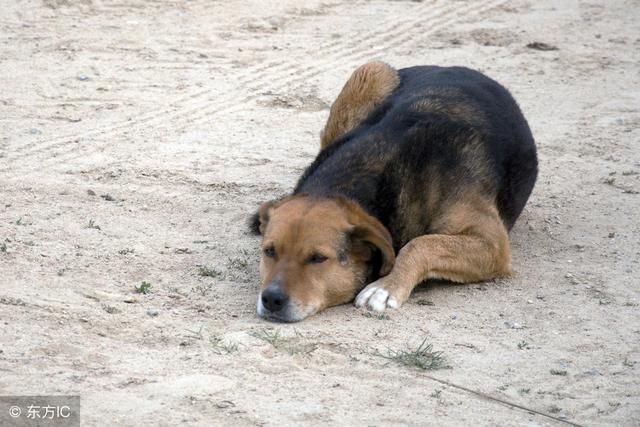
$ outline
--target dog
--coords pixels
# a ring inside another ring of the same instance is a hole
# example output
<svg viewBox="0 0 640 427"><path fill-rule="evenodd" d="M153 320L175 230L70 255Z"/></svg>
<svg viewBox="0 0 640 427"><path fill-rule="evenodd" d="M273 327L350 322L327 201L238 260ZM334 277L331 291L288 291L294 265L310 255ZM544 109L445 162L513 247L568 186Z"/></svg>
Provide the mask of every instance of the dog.
<svg viewBox="0 0 640 427"><path fill-rule="evenodd" d="M504 86L477 71L462 67L417 66L398 70L383 62L369 62L355 70L331 107L328 120L321 134L321 151L300 178L291 195L263 203L250 221L252 230L262 235L260 273L262 286L257 303L258 315L269 320L287 322L299 321L323 309L355 300L355 305L379 312L400 307L418 284L428 279L441 279L458 283L479 282L509 275L511 258L508 234L524 207L533 189L538 173L536 146L528 124L515 100Z"/></svg>

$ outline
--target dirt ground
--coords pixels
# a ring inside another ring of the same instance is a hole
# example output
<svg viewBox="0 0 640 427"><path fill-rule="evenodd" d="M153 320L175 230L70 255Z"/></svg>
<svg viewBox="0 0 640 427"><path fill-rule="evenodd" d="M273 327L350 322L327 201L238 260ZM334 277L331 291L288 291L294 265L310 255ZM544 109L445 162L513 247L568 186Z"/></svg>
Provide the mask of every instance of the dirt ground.
<svg viewBox="0 0 640 427"><path fill-rule="evenodd" d="M80 394L83 425L444 425L640 425L640 4L637 0L541 1L439 0L409 1L289 0L217 1L103 0L1 0L0 21L0 394ZM420 287L402 309L377 316L345 304L293 325L267 323L254 314L258 283L258 239L248 234L245 220L260 202L286 193L319 149L319 133L332 101L355 66L379 58L397 67L421 64L463 65L480 69L507 86L519 102L538 142L541 170L535 192L512 234L514 276L507 280L463 286L434 283ZM416 348L424 339L445 356L448 368L427 372L380 357L391 350Z"/></svg>

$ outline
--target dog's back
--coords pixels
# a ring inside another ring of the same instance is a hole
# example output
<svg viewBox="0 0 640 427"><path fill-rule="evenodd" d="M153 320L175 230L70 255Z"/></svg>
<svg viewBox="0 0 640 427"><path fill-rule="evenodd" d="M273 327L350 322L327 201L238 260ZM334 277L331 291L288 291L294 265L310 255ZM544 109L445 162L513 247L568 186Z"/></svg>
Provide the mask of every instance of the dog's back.
<svg viewBox="0 0 640 427"><path fill-rule="evenodd" d="M521 212L532 190L537 174L537 161L534 141L526 121L515 101L506 89L481 73L462 67L421 66L399 70L400 84L359 126L338 138L323 150L301 178L294 192L331 196L341 194L357 201L388 228L398 249L416 236L438 232L447 218L447 209L463 199L468 203L491 203L496 206L506 227L510 229Z"/></svg>

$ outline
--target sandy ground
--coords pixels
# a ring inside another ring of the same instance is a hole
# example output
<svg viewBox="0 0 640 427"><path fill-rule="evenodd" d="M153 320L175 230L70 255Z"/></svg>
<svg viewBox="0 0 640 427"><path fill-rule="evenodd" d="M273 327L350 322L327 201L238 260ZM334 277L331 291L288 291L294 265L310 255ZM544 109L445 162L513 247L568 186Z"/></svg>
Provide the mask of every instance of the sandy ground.
<svg viewBox="0 0 640 427"><path fill-rule="evenodd" d="M640 425L640 391L640 3L636 0L542 1L361 1L335 0L313 1L1 0L0 23L0 394L81 394L83 425L289 425L312 424L353 425ZM295 325L274 325L256 317L258 239L247 234L245 220L261 201L287 193L319 148L318 133L343 82L358 64L380 58L398 67L420 64L463 65L478 68L505 84L520 102L538 141L541 169L534 195L512 233L514 276L508 280L471 285L426 284L400 310L376 317L348 305L334 308ZM449 369L423 371L380 358L375 352L416 347L425 339L445 355ZM531 42L544 42L557 50L528 49ZM146 294L134 291L145 282L151 285Z"/></svg>

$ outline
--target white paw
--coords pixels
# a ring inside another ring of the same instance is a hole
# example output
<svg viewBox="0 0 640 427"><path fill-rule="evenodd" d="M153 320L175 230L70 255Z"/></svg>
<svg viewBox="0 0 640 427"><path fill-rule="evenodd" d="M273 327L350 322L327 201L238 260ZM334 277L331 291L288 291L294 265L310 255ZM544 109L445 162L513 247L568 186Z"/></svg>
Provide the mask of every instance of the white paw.
<svg viewBox="0 0 640 427"><path fill-rule="evenodd" d="M363 289L358 295L355 300L356 307L366 307L372 310L379 312L383 311L387 308L395 309L399 307L400 303L395 297L390 295L388 290L383 287L378 282L374 282Z"/></svg>

